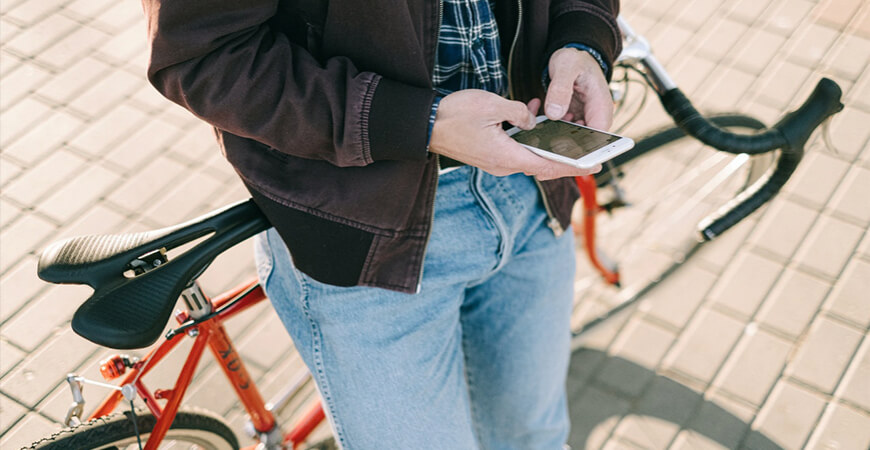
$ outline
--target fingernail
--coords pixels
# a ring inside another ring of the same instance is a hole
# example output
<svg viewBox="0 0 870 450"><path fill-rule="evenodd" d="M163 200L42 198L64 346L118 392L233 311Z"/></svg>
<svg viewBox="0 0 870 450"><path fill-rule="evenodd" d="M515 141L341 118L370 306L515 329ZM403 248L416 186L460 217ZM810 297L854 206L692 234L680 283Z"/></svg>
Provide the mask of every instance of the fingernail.
<svg viewBox="0 0 870 450"><path fill-rule="evenodd" d="M560 118L564 116L564 108L559 105L555 104L548 105L546 110L549 117L554 118Z"/></svg>

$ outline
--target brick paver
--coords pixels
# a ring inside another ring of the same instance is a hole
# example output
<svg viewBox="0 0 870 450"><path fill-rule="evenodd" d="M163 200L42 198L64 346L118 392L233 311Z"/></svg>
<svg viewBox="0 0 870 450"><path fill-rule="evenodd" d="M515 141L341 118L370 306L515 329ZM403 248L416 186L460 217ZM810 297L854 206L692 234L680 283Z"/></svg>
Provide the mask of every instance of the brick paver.
<svg viewBox="0 0 870 450"><path fill-rule="evenodd" d="M51 233L55 231L56 227L46 220L35 215L25 215L13 223L0 232L0 237L4 240L3 247L3 251L0 255L0 273L4 273L10 268L12 264L20 260L27 254L35 250Z"/></svg>
<svg viewBox="0 0 870 450"><path fill-rule="evenodd" d="M728 271L721 277L718 285L714 287L710 295L717 307L730 311L745 317L751 317L766 297L771 287L782 271L780 264L768 259L749 252L745 252L734 258L738 263L731 266L732 270Z"/></svg>
<svg viewBox="0 0 870 450"><path fill-rule="evenodd" d="M870 202L866 201L866 193L870 191L870 170L859 167L853 167L846 176L831 200L832 216L838 217L864 228L870 223Z"/></svg>
<svg viewBox="0 0 870 450"><path fill-rule="evenodd" d="M646 296L644 302L644 311L647 315L676 329L682 329L695 314L697 306L701 304L715 280L716 275L707 270L697 267L691 266L674 274L666 279L653 291Z"/></svg>
<svg viewBox="0 0 870 450"><path fill-rule="evenodd" d="M754 423L753 428L760 432L749 436L746 443L747 447L754 450L775 450L779 448L800 448L808 437L819 417L825 405L824 397L787 382L780 382L775 389Z"/></svg>
<svg viewBox="0 0 870 450"><path fill-rule="evenodd" d="M668 444L672 441L682 426L688 422L697 406L702 400L696 393L676 381L663 377L657 377L638 400L638 404L631 414L625 416L614 431L614 435L625 441L631 442L642 448L667 448Z"/></svg>
<svg viewBox="0 0 870 450"><path fill-rule="evenodd" d="M718 389L726 393L756 406L760 406L765 402L770 390L779 378L787 360L791 346L789 342L764 331L760 330L753 333L746 333L739 342L721 370L720 374L713 384Z"/></svg>
<svg viewBox="0 0 870 450"><path fill-rule="evenodd" d="M707 309L694 316L688 327L665 360L665 368L693 378L705 384L710 382L731 350L744 329L744 322L711 309Z"/></svg>
<svg viewBox="0 0 870 450"><path fill-rule="evenodd" d="M0 143L4 148L8 145L12 143L14 139L25 133L40 119L48 115L50 107L29 97L26 97L8 108L0 118Z"/></svg>
<svg viewBox="0 0 870 450"><path fill-rule="evenodd" d="M5 149L4 154L28 165L43 163L49 157L61 152L65 142L72 137L81 132L83 121L79 118L64 111L55 111L52 115L34 126Z"/></svg>
<svg viewBox="0 0 870 450"><path fill-rule="evenodd" d="M843 160L836 155L820 152L813 152L806 155L805 163L798 168L792 178L794 182L786 185L783 189L790 197L807 206L815 209L819 209L826 204L831 195L838 186L849 168L849 163Z"/></svg>
<svg viewBox="0 0 870 450"><path fill-rule="evenodd" d="M786 371L786 375L794 379L812 387L823 393L832 394L862 338L863 333L841 322L823 317L814 323L813 328L809 330L804 343Z"/></svg>
<svg viewBox="0 0 870 450"><path fill-rule="evenodd" d="M858 449L870 447L870 418L854 409L840 404L829 404L812 437L807 444L809 448L853 448Z"/></svg>
<svg viewBox="0 0 870 450"><path fill-rule="evenodd" d="M31 92L37 86L38 86L51 76L47 70L33 64L21 64L4 77L4 82L0 87L0 110L5 110L7 106L13 104Z"/></svg>
<svg viewBox="0 0 870 450"><path fill-rule="evenodd" d="M829 297L829 301L825 308L829 313L837 316L843 320L854 324L860 328L870 327L870 310L862 300L866 300L866 296L870 289L870 262L855 260L846 269Z"/></svg>
<svg viewBox="0 0 870 450"><path fill-rule="evenodd" d="M839 276L843 268L850 258L864 231L861 227L830 217L821 217L807 237L802 248L798 250L796 257L800 262L800 266L809 272L817 274L828 279L834 280Z"/></svg>
<svg viewBox="0 0 870 450"><path fill-rule="evenodd" d="M26 359L0 381L0 389L24 404L36 404L57 385L57 367L76 367L95 351L93 347L82 340L72 338L72 330L67 329L52 337L45 346Z"/></svg>
<svg viewBox="0 0 870 450"><path fill-rule="evenodd" d="M862 345L858 352L851 361L850 366L846 371L843 379L835 395L843 400L860 409L866 411L870 410L870 340L865 336Z"/></svg>
<svg viewBox="0 0 870 450"><path fill-rule="evenodd" d="M572 362L568 390L573 428L569 443L576 449L868 448L870 436L870 152L870 3L860 0L623 0L622 11L636 30L644 34L678 83L702 111L740 110L770 123L801 102L819 77L830 76L843 86L846 109L831 122L830 137L837 151L827 149L819 135L812 139L802 164L776 200L703 249L634 307L609 320L580 341ZM36 280L36 254L51 241L81 234L138 231L175 224L248 195L216 147L211 130L186 111L160 97L145 79L145 28L139 3L104 0L10 0L0 3L0 317L0 448L17 448L55 429L71 400L61 378L72 370L97 379L99 361L108 353L77 337L69 328L70 315L88 294L87 288L49 286ZM303 367L275 314L263 303L226 325L267 397L275 393ZM243 436L244 415L214 363L204 361L189 395L189 403L214 408ZM253 276L250 241L227 252L200 279L212 294ZM633 135L668 122L652 96L627 133ZM596 298L580 305L573 319L579 323L605 311L606 303ZM167 370L152 375L154 384L167 388L175 375ZM315 398L310 388L289 407L287 415ZM85 388L90 410L104 391ZM680 152L704 151L688 143ZM167 363L180 364L180 355L171 355Z"/></svg>
<svg viewBox="0 0 870 450"><path fill-rule="evenodd" d="M5 196L12 200L27 207L32 207L36 205L36 201L43 197L50 192L56 191L59 186L65 185L69 178L82 169L85 164L85 159L67 150L57 150L34 166L4 189Z"/></svg>
<svg viewBox="0 0 870 450"><path fill-rule="evenodd" d="M694 416L676 439L673 448L686 449L708 449L737 448L743 437L749 430L749 424L755 412L744 404L721 395L714 394L707 397L694 412Z"/></svg>
<svg viewBox="0 0 870 450"><path fill-rule="evenodd" d="M3 356L0 360L0 376L4 375L7 372L25 357L26 353L15 346L9 343L5 340L0 340L0 352ZM0 406L0 410L2 410L2 406Z"/></svg>
<svg viewBox="0 0 870 450"><path fill-rule="evenodd" d="M626 370L626 364L640 364L647 367L656 366L674 340L673 333L639 319L630 322L612 347L613 358L606 362L598 373L597 382L610 389L632 397L640 395L654 374L653 372Z"/></svg>
<svg viewBox="0 0 870 450"><path fill-rule="evenodd" d="M821 279L788 267L785 272L773 289L758 314L759 323L794 340L799 338L815 316L823 300L830 289L830 285Z"/></svg>

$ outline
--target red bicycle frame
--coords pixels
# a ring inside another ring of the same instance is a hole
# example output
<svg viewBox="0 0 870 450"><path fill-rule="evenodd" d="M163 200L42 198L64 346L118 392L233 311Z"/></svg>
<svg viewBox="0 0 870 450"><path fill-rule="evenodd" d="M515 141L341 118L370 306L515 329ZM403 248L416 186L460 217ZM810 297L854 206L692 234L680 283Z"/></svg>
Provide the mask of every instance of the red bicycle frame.
<svg viewBox="0 0 870 450"><path fill-rule="evenodd" d="M132 384L151 412L157 418L157 422L146 445L144 450L155 450L166 434L178 410L204 351L207 346L219 364L249 416L256 431L268 434L276 425L275 417L266 407L263 399L231 341L223 325L224 321L266 299L265 293L255 280L240 285L212 300L207 298L216 314L166 339L143 359L135 364L122 380L121 385ZM597 186L593 175L575 177L582 196L582 225L575 231L578 235L582 232L587 255L590 261L608 283L615 284L619 282L619 273L609 269L600 262L595 246L595 218L600 209L596 198ZM142 382L142 378L179 344L185 335L194 337L194 343L172 389L152 391ZM291 431L283 436L283 442L297 448L326 417L318 400L303 416ZM113 412L123 399L121 391L113 391L88 418L90 420ZM184 323L188 317L184 312L177 316L179 323ZM162 407L157 400L167 400Z"/></svg>
<svg viewBox="0 0 870 450"><path fill-rule="evenodd" d="M275 416L266 408L264 400L234 347L222 322L266 299L263 289L254 281L242 284L210 301L216 314L166 339L143 359L135 364L122 380L121 385L133 384L138 393L157 420L144 450L155 450L166 434L179 408L206 346L210 349L250 417L253 426L259 433L267 433L273 430L276 424ZM172 389L152 391L140 380L180 343L185 334L196 338ZM318 400L291 431L284 436L283 444L291 444L295 449L326 417ZM113 391L88 418L92 419L112 413L123 399L121 391ZM183 312L177 318L181 324L188 319ZM162 407L157 400L167 400Z"/></svg>
<svg viewBox="0 0 870 450"><path fill-rule="evenodd" d="M585 250L588 258L591 263L607 283L618 286L620 280L619 271L611 269L607 267L600 261L595 242L595 224L597 214L602 210L597 201L597 185L593 175L575 176L575 181L581 193L582 217L582 225L574 230L578 236L582 231Z"/></svg>

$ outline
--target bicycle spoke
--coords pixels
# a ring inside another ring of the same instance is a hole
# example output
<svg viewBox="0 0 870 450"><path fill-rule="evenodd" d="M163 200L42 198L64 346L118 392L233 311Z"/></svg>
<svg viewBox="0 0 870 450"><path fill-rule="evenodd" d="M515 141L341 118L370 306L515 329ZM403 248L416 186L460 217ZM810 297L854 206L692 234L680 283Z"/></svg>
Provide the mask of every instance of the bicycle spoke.
<svg viewBox="0 0 870 450"><path fill-rule="evenodd" d="M732 181L732 177L737 171L748 163L749 157L745 154L741 154L734 158L723 168L710 178L710 180L694 193L692 197L681 205L678 210L668 216L666 220L657 224L652 228L658 232L652 237L656 240L662 239L669 230L684 218L695 212L696 214L701 211L696 207L716 192L726 182ZM720 206L725 201L721 201L720 204L712 204L711 209ZM690 226L695 227L699 221L693 220ZM708 214L707 210L703 210L702 217Z"/></svg>
<svg viewBox="0 0 870 450"><path fill-rule="evenodd" d="M611 239L615 236L640 236L636 243L646 243L650 249L663 249L669 247L662 245L666 241L662 238L673 235L672 228L680 224L694 228L700 219L726 200L715 198L705 209L697 207L713 194L725 183L731 181L733 175L748 163L749 159L746 155L733 159L713 174L708 173L716 166L723 164L727 159L726 155L716 152L712 153L696 167L684 173L670 184L667 189L637 203L630 202L633 217L619 218L627 229L612 230L603 225L602 240ZM684 200L676 197L676 193L699 181L707 180L704 185L696 189L691 197ZM630 248L616 247L616 252L612 256L618 261L625 257ZM661 199L668 199L675 196L668 202L679 204L678 208L674 210L663 206ZM643 226L651 222L657 224L651 228ZM661 214L663 217L653 218L652 214ZM691 222L685 218L693 214ZM680 249L681 245L675 248Z"/></svg>

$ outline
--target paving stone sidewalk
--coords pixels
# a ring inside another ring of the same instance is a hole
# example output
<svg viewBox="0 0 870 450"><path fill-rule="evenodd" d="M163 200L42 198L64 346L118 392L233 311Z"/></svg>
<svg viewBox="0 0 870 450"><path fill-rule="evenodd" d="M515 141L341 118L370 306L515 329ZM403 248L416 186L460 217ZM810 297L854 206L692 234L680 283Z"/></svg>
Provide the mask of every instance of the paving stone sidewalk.
<svg viewBox="0 0 870 450"><path fill-rule="evenodd" d="M816 448L861 450L870 447L870 165L870 3L859 0L624 0L622 10L635 29L646 36L677 82L704 111L742 111L771 122L799 103L821 76L831 77L844 88L846 108L830 125L835 154L816 135L797 173L775 201L701 252L630 311L590 334L572 360L569 389L573 428L570 443L574 449ZM17 448L54 430L71 400L61 378L72 370L98 380L97 363L108 353L79 338L69 328L70 316L89 292L86 288L49 286L35 279L36 255L48 243L73 235L144 230L172 225L247 196L217 148L209 127L161 97L145 81L145 29L139 2L102 0L5 0L0 3L0 421L0 448ZM288 337L267 304L230 323L229 330L267 396L301 368ZM201 366L189 396L190 402L220 413L242 434L243 413L233 398L216 365ZM222 256L202 278L207 291L214 294L254 275L249 242ZM663 114L645 114L635 130L665 123ZM85 395L93 407L102 391L88 387ZM155 378L166 381L173 374L160 372Z"/></svg>

